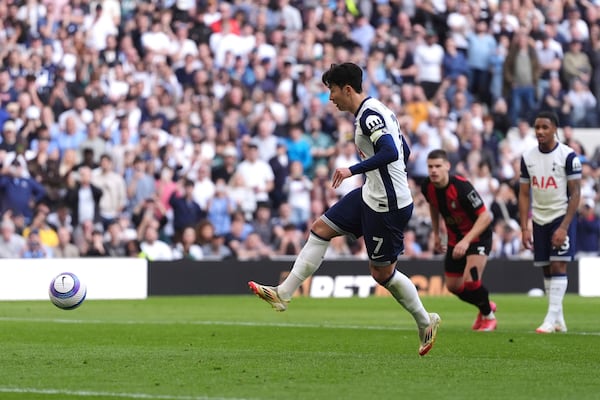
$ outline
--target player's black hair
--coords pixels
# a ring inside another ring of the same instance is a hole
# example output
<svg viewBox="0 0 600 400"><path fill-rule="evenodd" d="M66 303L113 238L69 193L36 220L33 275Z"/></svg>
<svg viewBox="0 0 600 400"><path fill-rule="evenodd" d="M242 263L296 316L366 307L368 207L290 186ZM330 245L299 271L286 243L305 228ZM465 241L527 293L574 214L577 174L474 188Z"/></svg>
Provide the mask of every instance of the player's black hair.
<svg viewBox="0 0 600 400"><path fill-rule="evenodd" d="M550 120L550 122L556 127L560 126L559 125L559 120L557 115L554 111L544 110L539 112L536 116L536 118L542 118Z"/></svg>
<svg viewBox="0 0 600 400"><path fill-rule="evenodd" d="M448 156L445 150L441 149L438 149L430 151L427 157L428 160L433 159L442 159L446 161L450 161L449 160Z"/></svg>
<svg viewBox="0 0 600 400"><path fill-rule="evenodd" d="M363 73L361 68L357 65L353 63L347 62L348 63L336 64L332 64L328 70L323 73L322 77L322 81L328 88L334 85L340 87L347 85L351 86L357 93L362 93L362 81Z"/></svg>

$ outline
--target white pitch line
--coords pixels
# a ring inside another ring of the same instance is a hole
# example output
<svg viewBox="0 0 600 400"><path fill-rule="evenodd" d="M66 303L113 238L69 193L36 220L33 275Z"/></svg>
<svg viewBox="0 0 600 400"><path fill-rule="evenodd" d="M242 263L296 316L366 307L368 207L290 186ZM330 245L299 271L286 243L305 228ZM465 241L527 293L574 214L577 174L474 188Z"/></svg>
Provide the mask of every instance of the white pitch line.
<svg viewBox="0 0 600 400"><path fill-rule="evenodd" d="M415 329L411 327L376 326L372 325L341 325L322 323L324 324L314 324L263 322L223 321L150 321L128 320L124 321L104 320L59 319L41 318L5 317L0 317L0 321L26 322L47 323L80 324L102 324L125 325L171 325L175 324L184 325L228 326L270 327L295 328L321 328L332 329L355 330L403 331L412 331ZM570 331L567 333L558 333L558 335L600 336L600 332L576 332ZM533 330L531 331L501 331L504 333L527 333L538 334Z"/></svg>
<svg viewBox="0 0 600 400"><path fill-rule="evenodd" d="M248 399L219 397L197 396L183 396L161 395L156 395L141 393L122 393L110 392L88 391L76 391L52 389L24 388L13 387L0 387L0 393L27 394L57 395L87 397L108 397L132 399L163 400L250 400Z"/></svg>
<svg viewBox="0 0 600 400"><path fill-rule="evenodd" d="M175 324L186 325L228 326L273 327L296 328L317 328L340 329L349 329L356 330L360 329L371 330L391 330L395 331L408 330L414 329L387 326L349 325L321 324L276 323L263 323L235 321L147 321L129 320L125 321L103 320L58 319L44 318L1 317L0 321L30 322L49 323L80 324L104 324L127 325L171 325Z"/></svg>

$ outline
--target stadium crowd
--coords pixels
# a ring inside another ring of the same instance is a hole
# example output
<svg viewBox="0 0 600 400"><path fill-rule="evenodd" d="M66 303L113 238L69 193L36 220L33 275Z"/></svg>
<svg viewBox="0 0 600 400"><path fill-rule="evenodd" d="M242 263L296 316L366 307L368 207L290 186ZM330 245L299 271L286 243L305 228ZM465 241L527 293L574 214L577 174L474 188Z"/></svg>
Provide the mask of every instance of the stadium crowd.
<svg viewBox="0 0 600 400"><path fill-rule="evenodd" d="M366 91L393 109L411 146L409 169L416 207L406 237L406 258L432 256L430 211L418 185L427 175L427 153L440 147L450 154L455 170L469 178L493 214L494 238L492 257L529 257L521 248L516 195L521 153L537 143L531 133L531 119L541 108L557 112L564 138L580 155L584 164L579 244L581 252L598 254L600 223L597 210L600 153L574 140L573 128L598 126L600 85L600 2L561 0L380 0L374 1L294 0L154 0L7 0L0 3L0 188L1 212L0 257L142 256L152 260L226 258L255 259L298 254L312 220L362 181L357 175L333 191L329 175L335 168L357 164L353 120L337 113L320 76L333 63L352 61L364 67ZM334 238L325 258L366 257L362 242Z"/></svg>

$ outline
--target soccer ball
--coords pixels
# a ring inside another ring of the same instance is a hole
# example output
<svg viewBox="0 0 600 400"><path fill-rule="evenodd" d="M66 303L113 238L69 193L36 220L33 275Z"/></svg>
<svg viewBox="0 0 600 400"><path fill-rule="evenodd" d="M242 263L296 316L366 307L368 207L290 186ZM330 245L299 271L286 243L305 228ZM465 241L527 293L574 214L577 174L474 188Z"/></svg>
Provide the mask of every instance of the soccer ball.
<svg viewBox="0 0 600 400"><path fill-rule="evenodd" d="M64 272L53 278L50 284L49 291L49 297L52 303L59 308L66 310L71 310L80 306L85 299L87 291L86 285L74 274L69 272Z"/></svg>

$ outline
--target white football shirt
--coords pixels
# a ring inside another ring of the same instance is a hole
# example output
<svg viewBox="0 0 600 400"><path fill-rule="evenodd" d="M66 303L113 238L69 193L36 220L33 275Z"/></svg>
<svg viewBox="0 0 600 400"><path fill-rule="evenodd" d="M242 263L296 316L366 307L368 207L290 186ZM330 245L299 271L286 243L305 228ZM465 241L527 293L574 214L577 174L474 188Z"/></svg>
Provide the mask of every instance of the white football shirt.
<svg viewBox="0 0 600 400"><path fill-rule="evenodd" d="M532 202L532 219L536 224L544 225L566 214L569 196L567 182L573 179L581 179L582 165L573 148L558 142L554 149L546 153L540 151L538 146L524 152L521 161L521 170L520 183L530 183Z"/></svg>
<svg viewBox="0 0 600 400"><path fill-rule="evenodd" d="M410 205L413 201L409 187L406 169L406 160L408 156L408 148L402 136L398 121L393 111L376 99L369 97L364 100L356 114L355 125L355 143L359 151L359 158L364 161L374 156L381 148L377 146L378 141L385 135L389 135L398 155L395 160L365 173L366 180L362 190L362 198L369 207L378 212L385 212L403 208Z"/></svg>

